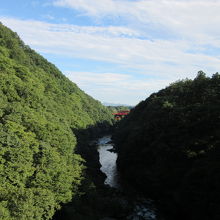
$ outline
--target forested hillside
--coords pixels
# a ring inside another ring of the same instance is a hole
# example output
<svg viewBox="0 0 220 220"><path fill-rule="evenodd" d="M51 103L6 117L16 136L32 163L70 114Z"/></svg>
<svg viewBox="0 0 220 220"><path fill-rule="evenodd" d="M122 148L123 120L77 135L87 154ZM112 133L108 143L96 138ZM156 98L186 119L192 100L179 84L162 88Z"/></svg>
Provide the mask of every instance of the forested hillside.
<svg viewBox="0 0 220 220"><path fill-rule="evenodd" d="M114 137L119 154L118 161L119 169L124 182L129 183L146 196L150 196L156 200L169 219L208 220L216 220L220 219L220 75L217 73L211 77L206 77L203 72L199 72L197 76L194 80L184 80L176 82L152 95L133 109L127 117L119 123Z"/></svg>
<svg viewBox="0 0 220 220"><path fill-rule="evenodd" d="M64 76L56 67L23 43L16 34L1 24L0 25L0 219L9 220L22 220L26 219L31 220L50 219L60 204L71 200L72 196L77 192L77 188L82 178L82 174L83 166L81 157L73 152L77 142L74 132L78 130L84 130L99 123L111 124L112 116L108 109L82 91L73 83Z"/></svg>
<svg viewBox="0 0 220 220"><path fill-rule="evenodd" d="M107 106L108 109L113 113L121 112L122 111L130 110L134 107L130 106Z"/></svg>

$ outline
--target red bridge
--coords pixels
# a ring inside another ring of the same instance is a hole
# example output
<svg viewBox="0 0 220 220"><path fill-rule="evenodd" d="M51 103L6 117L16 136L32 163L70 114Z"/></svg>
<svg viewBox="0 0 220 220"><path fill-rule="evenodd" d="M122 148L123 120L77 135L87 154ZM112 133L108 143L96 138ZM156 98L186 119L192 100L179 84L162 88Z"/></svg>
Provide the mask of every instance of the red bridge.
<svg viewBox="0 0 220 220"><path fill-rule="evenodd" d="M117 120L121 120L122 118L130 113L130 110L123 110L125 111L121 111L116 113L112 113L114 116L116 121Z"/></svg>

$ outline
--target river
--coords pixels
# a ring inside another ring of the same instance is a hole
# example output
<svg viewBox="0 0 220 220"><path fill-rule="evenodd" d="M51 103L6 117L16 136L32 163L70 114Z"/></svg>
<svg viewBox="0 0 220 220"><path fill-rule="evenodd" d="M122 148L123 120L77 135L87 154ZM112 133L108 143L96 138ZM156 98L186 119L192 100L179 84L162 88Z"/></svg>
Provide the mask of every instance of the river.
<svg viewBox="0 0 220 220"><path fill-rule="evenodd" d="M113 145L111 143L111 136L104 136L98 140L98 145L99 159L101 166L101 171L106 174L106 178L104 183L110 186L111 187L119 189L121 187L119 183L119 176L118 174L116 162L117 158L117 154L113 151L110 150L113 149ZM134 202L134 204L133 213L126 218L129 220L157 220L156 214L156 210L153 204L153 201L149 199L138 197Z"/></svg>
<svg viewBox="0 0 220 220"><path fill-rule="evenodd" d="M98 140L98 145L99 159L101 166L101 171L106 174L107 178L106 178L104 183L114 188L119 188L118 177L118 175L116 163L117 157L117 153L110 151L113 147L112 144L109 144L110 140L111 142L111 137L109 136L104 136Z"/></svg>

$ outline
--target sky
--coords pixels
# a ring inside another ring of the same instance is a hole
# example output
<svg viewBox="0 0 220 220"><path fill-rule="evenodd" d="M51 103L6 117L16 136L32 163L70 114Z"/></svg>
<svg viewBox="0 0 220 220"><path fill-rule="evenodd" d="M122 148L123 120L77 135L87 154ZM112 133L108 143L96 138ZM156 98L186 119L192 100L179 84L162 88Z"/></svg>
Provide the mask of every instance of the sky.
<svg viewBox="0 0 220 220"><path fill-rule="evenodd" d="M74 82L85 92L102 102L116 103L134 105L145 99L152 93L164 88L174 81L187 78L195 78L198 71L203 70L209 77L220 70L220 0L90 0L0 0L0 21L19 35L24 42L57 66L70 80Z"/></svg>

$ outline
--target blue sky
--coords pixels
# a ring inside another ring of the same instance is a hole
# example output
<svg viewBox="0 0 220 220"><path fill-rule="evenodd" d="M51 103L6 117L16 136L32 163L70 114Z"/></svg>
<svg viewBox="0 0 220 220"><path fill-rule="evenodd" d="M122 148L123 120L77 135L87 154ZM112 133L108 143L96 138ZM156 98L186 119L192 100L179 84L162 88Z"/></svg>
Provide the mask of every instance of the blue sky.
<svg viewBox="0 0 220 220"><path fill-rule="evenodd" d="M135 105L152 93L167 86L174 81L186 78L194 78L199 70L205 71L207 75L211 75L220 70L220 1L215 0L98 0L1 0L0 17L1 22L19 34L23 41L56 65L69 79L76 83L81 89L102 102L121 103Z"/></svg>

